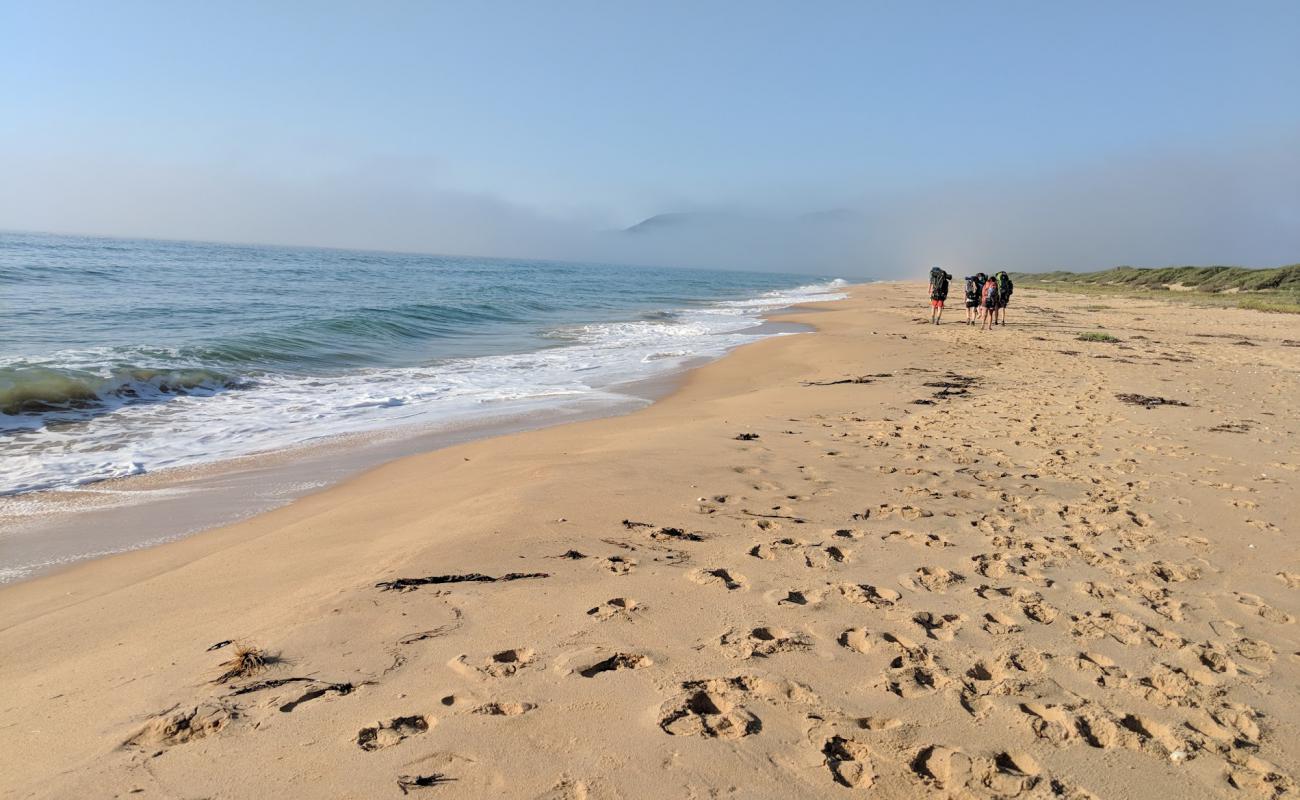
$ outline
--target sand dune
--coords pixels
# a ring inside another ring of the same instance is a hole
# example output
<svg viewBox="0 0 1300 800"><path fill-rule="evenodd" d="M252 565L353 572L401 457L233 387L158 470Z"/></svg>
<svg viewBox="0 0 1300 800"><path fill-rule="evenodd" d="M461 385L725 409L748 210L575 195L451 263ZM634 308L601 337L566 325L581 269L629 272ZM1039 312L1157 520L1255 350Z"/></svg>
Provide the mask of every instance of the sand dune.
<svg viewBox="0 0 1300 800"><path fill-rule="evenodd" d="M633 415L486 440L396 462L268 515L151 550L109 558L0 590L1 782L6 797L402 797L643 798L766 797L1277 798L1299 795L1300 567L1295 540L1300 317L1018 291L1005 330L930 325L921 285L856 286L851 299L790 315L820 332L759 342L693 373L673 396ZM262 648L269 662L220 679L240 642ZM1079 341L1102 325L1119 343Z"/></svg>

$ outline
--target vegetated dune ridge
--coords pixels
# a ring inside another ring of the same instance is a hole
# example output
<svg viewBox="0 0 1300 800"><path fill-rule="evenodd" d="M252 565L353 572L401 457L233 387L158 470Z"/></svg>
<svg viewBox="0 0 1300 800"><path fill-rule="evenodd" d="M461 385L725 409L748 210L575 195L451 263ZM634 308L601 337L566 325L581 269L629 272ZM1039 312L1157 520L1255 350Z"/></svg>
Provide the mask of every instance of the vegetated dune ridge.
<svg viewBox="0 0 1300 800"><path fill-rule="evenodd" d="M1211 317L1188 305L1117 299L1083 307L1070 295L1017 290L1005 329L983 333L959 324L929 325L923 285L881 284L854 288L852 299L792 315L820 332L759 342L699 370L670 398L632 415L487 440L398 461L266 516L155 549L102 560L0 591L2 786L10 797L848 797L1293 797L1300 773L1295 519L1300 318L1226 308ZM1080 341L1100 328L1119 341Z"/></svg>
<svg viewBox="0 0 1300 800"><path fill-rule="evenodd" d="M1151 268L1120 267L1094 272L1078 273L1062 271L1039 273L1014 273L1015 281L1023 286L1096 294L1121 294L1148 297L1161 294L1170 295L1189 302L1240 307L1273 312L1300 313L1300 263L1287 266L1261 269L1224 266L1197 267L1193 266Z"/></svg>

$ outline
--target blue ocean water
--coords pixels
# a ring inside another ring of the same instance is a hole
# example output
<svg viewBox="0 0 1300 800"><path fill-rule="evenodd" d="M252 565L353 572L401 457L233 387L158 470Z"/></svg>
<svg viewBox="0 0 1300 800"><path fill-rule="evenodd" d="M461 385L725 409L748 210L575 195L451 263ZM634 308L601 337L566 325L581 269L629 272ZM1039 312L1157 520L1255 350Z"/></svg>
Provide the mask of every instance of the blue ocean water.
<svg viewBox="0 0 1300 800"><path fill-rule="evenodd" d="M437 426L564 403L615 401L622 384L662 373L755 339L762 312L798 302L833 299L841 282L798 275L656 268L0 232L0 495L53 488L301 445L333 436L405 425Z"/></svg>

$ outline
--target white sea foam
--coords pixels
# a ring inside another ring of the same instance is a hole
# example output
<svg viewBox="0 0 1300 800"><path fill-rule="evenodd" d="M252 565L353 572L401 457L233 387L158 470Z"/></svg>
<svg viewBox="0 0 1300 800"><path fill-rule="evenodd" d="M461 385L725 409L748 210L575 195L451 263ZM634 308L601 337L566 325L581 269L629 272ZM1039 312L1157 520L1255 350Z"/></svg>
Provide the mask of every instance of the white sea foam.
<svg viewBox="0 0 1300 800"><path fill-rule="evenodd" d="M178 396L165 402L128 405L78 423L14 431L3 444L4 470L0 480L0 494L78 485L99 480L203 463L306 444L337 435L380 430L400 425L450 426L495 415L518 413L565 404L627 402L618 385L669 372L694 359L717 357L733 347L756 340L762 313L793 304L841 299L844 281L836 281L685 309L643 320L569 326L549 332L560 346L531 352L450 360L431 367L361 370L337 377L266 376L252 387L206 395Z"/></svg>

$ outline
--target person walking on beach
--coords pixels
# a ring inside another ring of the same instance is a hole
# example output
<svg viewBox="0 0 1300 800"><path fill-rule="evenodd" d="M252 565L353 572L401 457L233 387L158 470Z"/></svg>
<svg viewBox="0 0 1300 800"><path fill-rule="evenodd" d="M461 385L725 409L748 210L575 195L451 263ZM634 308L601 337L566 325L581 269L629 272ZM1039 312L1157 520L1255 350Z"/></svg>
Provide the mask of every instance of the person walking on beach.
<svg viewBox="0 0 1300 800"><path fill-rule="evenodd" d="M967 315L967 324L972 325L980 322L981 291L988 277L982 272L965 278L965 304Z"/></svg>
<svg viewBox="0 0 1300 800"><path fill-rule="evenodd" d="M1005 326L1005 309L1013 291L1013 284L1007 272L1005 271L1000 271L996 274L995 279L998 285L998 321Z"/></svg>
<svg viewBox="0 0 1300 800"><path fill-rule="evenodd" d="M998 289L995 277L988 277L982 289L983 321L981 325L981 330L990 330L995 321L998 307Z"/></svg>
<svg viewBox="0 0 1300 800"><path fill-rule="evenodd" d="M932 323L938 325L940 321L947 296L952 275L936 266L931 269L929 289L932 306Z"/></svg>

